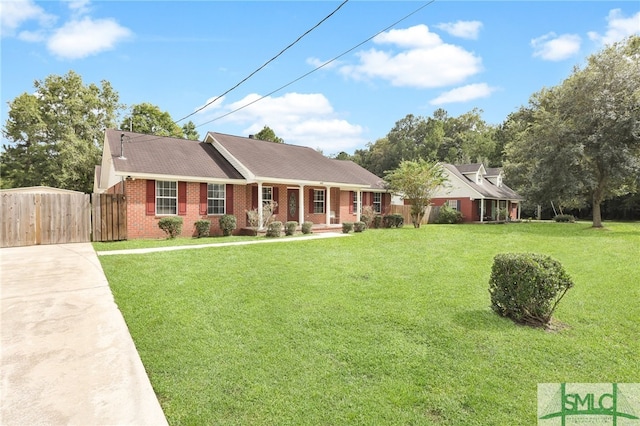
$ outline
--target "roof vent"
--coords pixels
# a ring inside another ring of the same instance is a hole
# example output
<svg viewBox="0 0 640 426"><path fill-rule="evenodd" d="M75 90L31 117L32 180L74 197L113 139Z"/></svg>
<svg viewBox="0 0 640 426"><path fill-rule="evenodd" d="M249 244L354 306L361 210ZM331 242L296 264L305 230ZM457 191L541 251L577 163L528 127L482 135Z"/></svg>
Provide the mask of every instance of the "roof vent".
<svg viewBox="0 0 640 426"><path fill-rule="evenodd" d="M249 137L249 139L255 139L255 135L251 134L247 137Z"/></svg>

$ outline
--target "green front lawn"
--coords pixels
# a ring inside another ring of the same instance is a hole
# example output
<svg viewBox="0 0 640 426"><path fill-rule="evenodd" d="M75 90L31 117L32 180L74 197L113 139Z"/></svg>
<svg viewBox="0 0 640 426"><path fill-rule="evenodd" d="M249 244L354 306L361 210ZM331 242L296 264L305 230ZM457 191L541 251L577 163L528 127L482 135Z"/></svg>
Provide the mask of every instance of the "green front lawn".
<svg viewBox="0 0 640 426"><path fill-rule="evenodd" d="M503 225L428 225L418 229L369 230L351 237L132 255L105 256L100 260L170 424L313 425L376 424L535 425L538 382L640 382L640 224L608 223L606 231L591 229L589 224L524 223ZM555 317L570 327L555 333L515 325L489 309L488 279L494 254L507 251L532 251L550 255L560 261L576 283L560 304Z"/></svg>

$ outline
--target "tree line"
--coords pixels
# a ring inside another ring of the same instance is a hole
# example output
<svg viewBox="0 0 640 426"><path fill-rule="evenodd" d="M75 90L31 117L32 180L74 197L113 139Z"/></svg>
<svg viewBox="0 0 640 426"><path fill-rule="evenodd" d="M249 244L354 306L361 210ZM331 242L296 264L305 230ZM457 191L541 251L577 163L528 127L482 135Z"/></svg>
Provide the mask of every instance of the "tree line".
<svg viewBox="0 0 640 426"><path fill-rule="evenodd" d="M475 109L454 118L443 109L437 109L430 118L409 114L396 122L387 135L350 154L342 152L334 158L352 160L380 177L388 176L405 161L442 162L457 164L477 162L489 167L505 167L506 183L524 196L529 209L538 204L549 206L552 201L560 209L585 211L593 215L594 226L602 226L602 212L618 218L640 218L640 37L632 36L590 56L584 67L575 67L571 75L555 87L544 88L530 97L529 103L510 114L501 125L489 125L482 118L482 110ZM9 103L8 119L1 130L8 141L0 154L0 186L4 188L44 185L87 192L92 191L94 167L100 160L104 129L117 127L135 132L199 140L199 135L193 122L178 126L168 113L149 103L141 103L128 108L120 103L118 94L107 81L85 85L79 75L72 71L63 76L50 76L34 83L35 92L22 94ZM266 126L255 136L259 139L283 143L273 130Z"/></svg>
<svg viewBox="0 0 640 426"><path fill-rule="evenodd" d="M34 81L34 93L23 93L9 103L8 119L2 129L3 136L10 142L3 145L0 155L0 188L11 188L43 185L90 193L93 189L94 169L100 163L105 129L116 128L131 130L136 132L196 140L200 138L194 123L190 121L181 127L175 123L168 112L163 112L155 105L144 103L131 106L118 125L118 119L128 108L119 102L119 95L107 80L99 84L84 84L80 75L70 70L65 76L51 75L42 80Z"/></svg>
<svg viewBox="0 0 640 426"><path fill-rule="evenodd" d="M341 153L336 158L353 160L382 178L406 161L445 162L455 164L477 162L489 167L504 167L506 183L526 198L525 207L532 213L535 205L557 206L558 210L590 214L595 227L602 227L602 208L613 218L639 219L640 212L640 37L633 36L616 43L589 57L584 67L575 67L571 75L557 86L542 89L530 97L529 104L510 114L502 124L493 127L482 120L480 111L475 109L458 117L451 117L442 109L435 110L432 117L417 117L411 114L398 121L387 135L353 154Z"/></svg>

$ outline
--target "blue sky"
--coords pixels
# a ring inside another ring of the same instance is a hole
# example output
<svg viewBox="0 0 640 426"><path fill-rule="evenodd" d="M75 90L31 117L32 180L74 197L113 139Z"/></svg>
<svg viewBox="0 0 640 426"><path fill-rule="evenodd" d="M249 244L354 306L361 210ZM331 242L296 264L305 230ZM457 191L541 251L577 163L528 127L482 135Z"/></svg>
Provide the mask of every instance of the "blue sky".
<svg viewBox="0 0 640 426"><path fill-rule="evenodd" d="M434 1L396 25L299 81L294 81L329 60L343 54L427 3L415 1L373 1L351 0L326 21L245 83L191 117L202 137L208 130L245 136L257 132L266 124L288 143L318 148L328 155L344 151L350 153L386 135L396 122L409 114L428 116L441 107L454 117L478 107L487 123L500 124L510 113L527 104L531 95L543 88L558 85L591 54L631 34L640 34L640 3L636 1ZM33 91L33 82L53 74L62 75L72 70L81 75L86 84L108 80L126 105L149 102L170 113L175 120L185 117L227 91L336 9L342 1L100 1L78 0L65 1L1 0L2 62L1 76L2 126L7 120L7 103L20 94ZM265 98L232 114L224 115L267 94Z"/></svg>

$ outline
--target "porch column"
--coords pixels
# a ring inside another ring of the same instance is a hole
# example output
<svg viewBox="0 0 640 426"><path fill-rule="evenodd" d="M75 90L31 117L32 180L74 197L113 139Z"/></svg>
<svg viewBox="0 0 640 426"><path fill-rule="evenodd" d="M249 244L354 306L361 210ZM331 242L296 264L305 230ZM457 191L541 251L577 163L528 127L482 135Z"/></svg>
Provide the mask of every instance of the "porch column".
<svg viewBox="0 0 640 426"><path fill-rule="evenodd" d="M485 204L485 200L483 197L480 201L480 222L482 223L484 218Z"/></svg>
<svg viewBox="0 0 640 426"><path fill-rule="evenodd" d="M331 187L327 186L325 190L326 191L325 208L325 221L326 225L330 225L331 223L330 210L331 212L331 199L330 195L331 191Z"/></svg>
<svg viewBox="0 0 640 426"><path fill-rule="evenodd" d="M356 221L360 221L361 219L361 215L362 205L361 207L362 194L361 190L358 190L357 193L357 204Z"/></svg>
<svg viewBox="0 0 640 426"><path fill-rule="evenodd" d="M306 204L304 200L304 185L300 185L299 188L298 212L298 221L301 227L302 223L303 224L305 216L304 217L304 212Z"/></svg>
<svg viewBox="0 0 640 426"><path fill-rule="evenodd" d="M259 230L264 228L263 223L263 208L262 187L262 182L258 182L257 198L258 210L258 218L259 222L258 226Z"/></svg>
<svg viewBox="0 0 640 426"><path fill-rule="evenodd" d="M519 201L517 204L517 220L520 220L521 218L521 204Z"/></svg>

